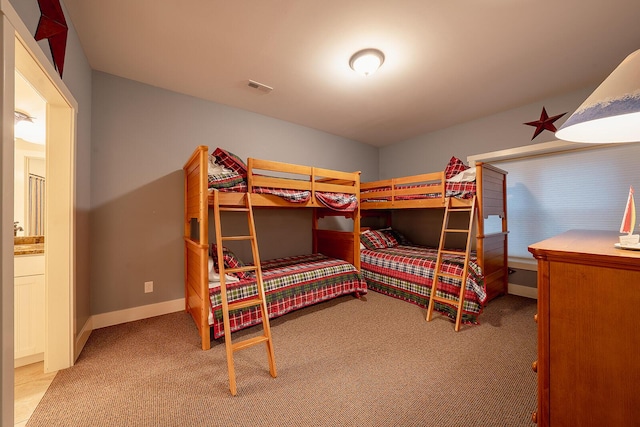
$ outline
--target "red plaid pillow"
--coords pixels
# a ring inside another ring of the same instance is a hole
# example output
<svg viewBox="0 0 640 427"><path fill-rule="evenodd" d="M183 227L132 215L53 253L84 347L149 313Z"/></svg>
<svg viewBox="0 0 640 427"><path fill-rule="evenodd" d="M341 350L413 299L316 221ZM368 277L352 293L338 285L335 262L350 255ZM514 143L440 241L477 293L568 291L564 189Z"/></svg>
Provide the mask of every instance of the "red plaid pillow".
<svg viewBox="0 0 640 427"><path fill-rule="evenodd" d="M396 244L407 245L411 245L411 243L403 234L398 231L391 228L387 228L389 229L385 229L379 230L382 232L387 236L393 241L394 238L396 242L398 243Z"/></svg>
<svg viewBox="0 0 640 427"><path fill-rule="evenodd" d="M232 251L225 247L223 247L223 257L224 267L227 269L244 267L246 266ZM218 268L217 245L212 243L211 248L211 256L213 259L215 271L219 272ZM254 277L254 272L236 272L234 273L228 273L242 279L250 279Z"/></svg>
<svg viewBox="0 0 640 427"><path fill-rule="evenodd" d="M247 176L247 167L244 161L234 154L226 150L220 148L216 148L212 154L215 158L217 163L221 165L234 171L244 178L248 177Z"/></svg>
<svg viewBox="0 0 640 427"><path fill-rule="evenodd" d="M361 242L366 248L371 250L389 248L394 247L398 245L398 241L392 236L388 234L381 231L375 230L368 230L360 234L360 238Z"/></svg>
<svg viewBox="0 0 640 427"><path fill-rule="evenodd" d="M459 173L469 168L469 167L464 164L461 160L453 156L450 160L448 164L445 169L445 179L449 179L453 177Z"/></svg>

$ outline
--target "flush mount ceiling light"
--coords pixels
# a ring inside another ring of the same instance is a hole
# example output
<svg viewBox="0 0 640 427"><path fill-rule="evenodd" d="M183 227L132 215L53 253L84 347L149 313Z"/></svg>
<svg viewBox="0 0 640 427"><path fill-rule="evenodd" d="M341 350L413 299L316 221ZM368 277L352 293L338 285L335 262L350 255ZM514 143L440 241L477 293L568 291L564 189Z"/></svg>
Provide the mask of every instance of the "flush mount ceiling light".
<svg viewBox="0 0 640 427"><path fill-rule="evenodd" d="M384 62L385 58L384 54L379 49L362 49L351 56L349 63L350 67L355 71L366 76L373 74Z"/></svg>
<svg viewBox="0 0 640 427"><path fill-rule="evenodd" d="M14 111L14 138L41 145L45 145L45 136L43 126L37 126L34 121L35 117L33 117L28 114L21 111Z"/></svg>
<svg viewBox="0 0 640 427"><path fill-rule="evenodd" d="M640 87L638 77L640 73L640 50L637 50L626 58L559 129L555 134L557 138L570 141L589 143L598 143L635 142L640 141Z"/></svg>
<svg viewBox="0 0 640 427"><path fill-rule="evenodd" d="M14 124L16 124L20 122L25 121L33 123L33 121L34 117L32 117L27 114L20 111L14 111Z"/></svg>

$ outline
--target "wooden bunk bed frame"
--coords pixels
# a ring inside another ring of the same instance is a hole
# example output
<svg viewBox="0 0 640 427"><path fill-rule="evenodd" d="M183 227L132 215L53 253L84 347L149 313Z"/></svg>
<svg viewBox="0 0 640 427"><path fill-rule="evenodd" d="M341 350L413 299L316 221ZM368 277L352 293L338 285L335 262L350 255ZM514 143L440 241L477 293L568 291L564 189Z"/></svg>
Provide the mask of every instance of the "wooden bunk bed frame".
<svg viewBox="0 0 640 427"><path fill-rule="evenodd" d="M354 211L340 212L326 208L316 197L316 192L328 192L354 194L359 200L360 188L360 172L345 172L273 161L250 158L247 161L247 192L218 192L220 206L233 207L245 206L244 197L248 195L254 208L313 208L312 237L312 250L330 257L345 260L360 270L360 252L359 239L360 219L359 206ZM208 321L210 306L208 282L209 222L209 210L213 203L213 196L208 188L209 147L205 146L198 146L184 166L185 178L185 206L184 229L185 253L185 308L191 315L199 330L203 351L211 347L210 328ZM311 198L305 203L292 203L276 195L252 193L253 187L269 187L282 189L307 190L311 192ZM326 216L342 216L353 220L353 231L324 230L319 228L319 219ZM289 178L262 175L263 171L295 177Z"/></svg>
<svg viewBox="0 0 640 427"><path fill-rule="evenodd" d="M478 162L475 166L476 170L476 196L477 201L476 244L477 261L484 275L488 301L500 295L508 294L508 241L506 187L506 178L507 172L487 163ZM418 209L439 208L444 209L447 204L445 171L415 175L360 184L361 192L360 210L363 216L376 211L390 211L400 209ZM485 234L485 219L494 214L501 218L501 231ZM457 207L468 206L472 199L463 199L451 197L451 206ZM428 193L438 194L438 197L428 198L416 198L425 193L424 184L429 184ZM376 201L365 201L373 195L376 197ZM363 194L370 191L376 191L365 196Z"/></svg>

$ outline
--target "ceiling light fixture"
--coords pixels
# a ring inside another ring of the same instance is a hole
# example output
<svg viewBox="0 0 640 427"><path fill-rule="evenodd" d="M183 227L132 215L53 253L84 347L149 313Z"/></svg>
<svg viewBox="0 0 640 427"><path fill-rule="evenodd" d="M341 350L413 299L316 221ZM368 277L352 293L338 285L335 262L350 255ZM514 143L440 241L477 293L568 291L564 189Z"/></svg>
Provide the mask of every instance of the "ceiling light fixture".
<svg viewBox="0 0 640 427"><path fill-rule="evenodd" d="M373 74L384 62L385 58L384 54L379 49L362 49L351 56L349 63L350 67L355 71L366 76Z"/></svg>
<svg viewBox="0 0 640 427"><path fill-rule="evenodd" d="M32 117L25 113L18 111L14 111L14 125L20 122L25 121L33 123L33 121L34 117Z"/></svg>
<svg viewBox="0 0 640 427"><path fill-rule="evenodd" d="M640 50L637 50L626 58L565 122L555 134L557 138L570 141L588 143L609 143L636 142L640 141Z"/></svg>
<svg viewBox="0 0 640 427"><path fill-rule="evenodd" d="M35 118L26 113L19 111L14 111L14 138L41 145L45 145L45 137L42 126L37 126L34 120Z"/></svg>

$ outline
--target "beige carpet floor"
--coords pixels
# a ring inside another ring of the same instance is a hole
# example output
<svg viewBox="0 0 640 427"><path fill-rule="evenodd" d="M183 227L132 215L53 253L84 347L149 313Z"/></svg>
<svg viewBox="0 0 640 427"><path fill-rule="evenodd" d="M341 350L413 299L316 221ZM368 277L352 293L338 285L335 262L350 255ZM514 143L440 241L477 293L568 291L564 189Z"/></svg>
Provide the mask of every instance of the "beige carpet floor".
<svg viewBox="0 0 640 427"><path fill-rule="evenodd" d="M536 374L532 372L531 363L536 357L536 301L516 296L503 296L489 303L480 317L480 325L464 325L459 333L454 332L452 322L438 314L431 323L424 320L425 309L371 291L360 300L348 296L307 308L272 321L278 378L270 378L264 345L235 353L238 395L234 397L229 394L224 344L217 340L210 351L201 351L197 329L188 314L180 312L93 331L75 366L59 372L29 421L28 426L440 426L532 426L530 415L536 406ZM234 334L234 338L256 334L256 327Z"/></svg>

